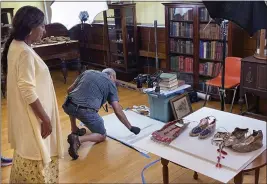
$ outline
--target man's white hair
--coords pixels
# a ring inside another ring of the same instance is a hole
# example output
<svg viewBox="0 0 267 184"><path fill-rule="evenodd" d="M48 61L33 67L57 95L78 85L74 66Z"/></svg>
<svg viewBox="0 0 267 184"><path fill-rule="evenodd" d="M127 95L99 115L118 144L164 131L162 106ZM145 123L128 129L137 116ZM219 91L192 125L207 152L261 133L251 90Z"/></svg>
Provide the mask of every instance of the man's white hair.
<svg viewBox="0 0 267 184"><path fill-rule="evenodd" d="M107 68L105 69L101 72L105 73L110 76L112 75L116 77L116 73L114 69L110 68Z"/></svg>

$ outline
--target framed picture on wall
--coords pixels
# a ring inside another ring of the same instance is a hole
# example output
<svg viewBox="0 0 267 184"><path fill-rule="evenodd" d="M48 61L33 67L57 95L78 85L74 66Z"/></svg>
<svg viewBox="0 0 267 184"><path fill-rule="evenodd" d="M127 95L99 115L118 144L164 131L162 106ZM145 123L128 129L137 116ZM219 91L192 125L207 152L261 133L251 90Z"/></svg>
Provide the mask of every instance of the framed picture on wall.
<svg viewBox="0 0 267 184"><path fill-rule="evenodd" d="M171 99L170 102L175 119L180 119L192 113L193 112L189 97L187 93L180 95Z"/></svg>

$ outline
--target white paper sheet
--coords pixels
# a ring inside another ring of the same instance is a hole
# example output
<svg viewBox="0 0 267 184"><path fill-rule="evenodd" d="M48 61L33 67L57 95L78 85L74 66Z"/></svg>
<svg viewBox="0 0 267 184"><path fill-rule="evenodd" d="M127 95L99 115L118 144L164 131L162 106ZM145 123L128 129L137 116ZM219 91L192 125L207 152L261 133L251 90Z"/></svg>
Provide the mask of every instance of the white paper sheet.
<svg viewBox="0 0 267 184"><path fill-rule="evenodd" d="M263 139L263 147L260 149L252 152L246 153L241 153L235 152L231 149L225 147L225 151L229 154L224 157L226 158L221 160L221 164L226 167L235 171L242 169L249 163L253 160L266 149L266 123L261 121L233 114L220 111L213 109L203 108L196 112L184 118L190 120L199 121L197 122L192 122L184 132L180 136L169 145L171 146L192 155L211 162L212 163L216 164L218 155L217 151L218 147L211 144L212 136L206 139L201 140L196 137L190 137L189 133L193 127L195 127L202 118L213 115L217 120L217 128L221 131L225 131L225 128L228 132L232 132L236 127L245 128L249 128L250 131L257 130L262 130L264 136Z"/></svg>
<svg viewBox="0 0 267 184"><path fill-rule="evenodd" d="M159 121L150 118L139 114L130 110L126 110L128 111L124 111L125 114L130 123L134 126L136 126L140 128L141 129L140 134L136 135L128 130L120 121L114 113L104 116L103 117L104 122L107 133L107 135L113 138L131 146L137 141L138 141L150 135L155 131L163 127L165 124ZM142 149L138 149L142 152L148 153Z"/></svg>
<svg viewBox="0 0 267 184"><path fill-rule="evenodd" d="M150 139L150 137L149 136L137 142L132 145L138 148L143 149L153 154L166 159L179 165L187 168L214 179L219 181L223 183L228 183L237 173L231 170L224 168L216 168L215 165L202 159L199 159L195 157L185 153L177 150L177 149L162 144L156 143Z"/></svg>
<svg viewBox="0 0 267 184"><path fill-rule="evenodd" d="M225 128L229 132L234 131L235 127L244 128L249 128L250 131L257 130L262 130L264 136L263 139L263 147L260 149L252 152L246 153L241 153L235 152L231 149L225 147L225 151L229 154L224 157L226 158L221 160L221 164L226 167L235 171L242 169L259 155L266 149L266 123L261 121L233 114L220 111L213 109L203 108L196 112L186 117L184 119L199 121L197 122L192 122L185 131L181 134L179 138L173 141L170 145L171 146L192 155L211 162L212 163L216 164L218 155L217 151L218 147L211 144L212 136L206 139L201 140L196 137L190 137L189 133L193 127L195 127L202 118L213 115L217 120L217 128L221 131L225 131Z"/></svg>

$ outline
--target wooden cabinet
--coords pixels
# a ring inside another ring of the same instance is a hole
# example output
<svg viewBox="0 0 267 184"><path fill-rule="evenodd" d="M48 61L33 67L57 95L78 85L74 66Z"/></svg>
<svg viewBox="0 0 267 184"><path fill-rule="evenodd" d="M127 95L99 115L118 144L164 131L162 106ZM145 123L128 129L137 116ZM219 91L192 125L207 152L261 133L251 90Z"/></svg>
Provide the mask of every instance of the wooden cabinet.
<svg viewBox="0 0 267 184"><path fill-rule="evenodd" d="M12 26L11 27L12 22L9 22L13 19L14 13L13 14L14 8L1 8L1 48L3 44L4 44L8 37L10 33Z"/></svg>
<svg viewBox="0 0 267 184"><path fill-rule="evenodd" d="M154 28L152 24L150 25L142 25L138 26L138 33L139 53L139 60L140 64L143 68L143 73L155 74L156 70L156 53L155 32L155 26ZM165 39L165 26L159 25L158 25L156 30L157 36L158 55L159 67L160 70L165 70L166 68L166 59L165 48L166 44Z"/></svg>
<svg viewBox="0 0 267 184"><path fill-rule="evenodd" d="M240 97L239 101L240 105L240 110L242 114L255 114L249 111L249 109L245 112L243 112L243 104L245 103L244 98L246 94L252 94L256 96L257 96L256 105L255 103L256 110L255 108L255 113L258 113L259 109L259 97L266 100L267 98L267 61L263 60L256 59L255 57L251 56L242 59L241 70L241 76L240 93ZM267 121L267 117L266 115L266 119Z"/></svg>
<svg viewBox="0 0 267 184"><path fill-rule="evenodd" d="M242 72L243 76L242 74L243 87L247 88L248 89L254 89L256 88L257 72L256 74L257 69L257 65L256 65L253 63L248 62L244 62L242 65Z"/></svg>

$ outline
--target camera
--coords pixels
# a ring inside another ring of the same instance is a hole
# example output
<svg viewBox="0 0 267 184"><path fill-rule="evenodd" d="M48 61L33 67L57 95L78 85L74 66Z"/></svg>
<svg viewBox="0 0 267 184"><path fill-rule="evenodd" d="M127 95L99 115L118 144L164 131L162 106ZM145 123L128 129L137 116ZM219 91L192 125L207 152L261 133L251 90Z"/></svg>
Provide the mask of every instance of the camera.
<svg viewBox="0 0 267 184"><path fill-rule="evenodd" d="M135 76L134 80L137 84L137 88L142 88L143 84L147 83L148 87L148 88L152 88L154 87L154 83L157 82L157 83L160 81L158 81L160 77L159 77L161 73L164 73L161 71L158 72L152 75L148 74L139 74L136 78Z"/></svg>
<svg viewBox="0 0 267 184"><path fill-rule="evenodd" d="M142 85L146 83L147 83L148 79L149 77L150 79L150 75L148 74L139 74L138 76L134 78L134 80L137 84L137 88L142 88Z"/></svg>

